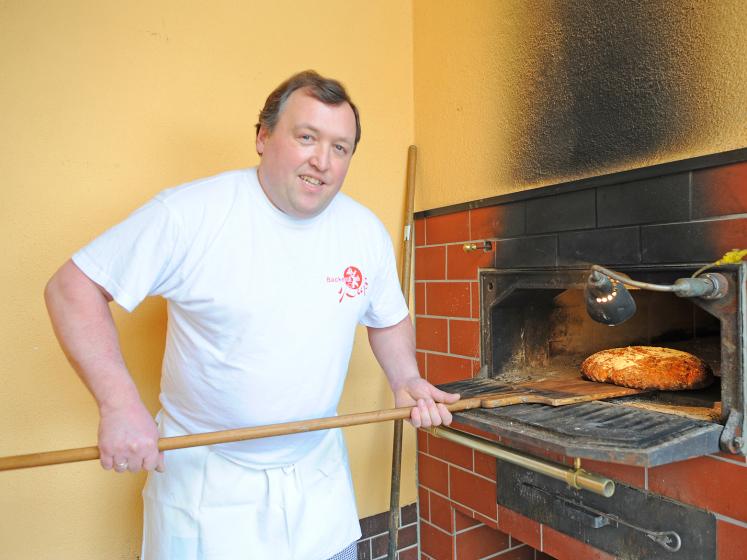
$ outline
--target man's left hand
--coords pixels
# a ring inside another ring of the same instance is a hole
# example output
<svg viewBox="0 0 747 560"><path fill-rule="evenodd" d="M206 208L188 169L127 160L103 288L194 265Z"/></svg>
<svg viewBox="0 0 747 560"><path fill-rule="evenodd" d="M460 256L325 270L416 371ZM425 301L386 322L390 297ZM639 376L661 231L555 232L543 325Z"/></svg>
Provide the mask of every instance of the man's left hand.
<svg viewBox="0 0 747 560"><path fill-rule="evenodd" d="M448 393L437 388L423 378L413 377L405 382L403 386L394 391L396 407L413 406L410 421L415 428L426 428L441 425L449 425L452 420L452 415L445 405L454 403L460 399L459 394Z"/></svg>

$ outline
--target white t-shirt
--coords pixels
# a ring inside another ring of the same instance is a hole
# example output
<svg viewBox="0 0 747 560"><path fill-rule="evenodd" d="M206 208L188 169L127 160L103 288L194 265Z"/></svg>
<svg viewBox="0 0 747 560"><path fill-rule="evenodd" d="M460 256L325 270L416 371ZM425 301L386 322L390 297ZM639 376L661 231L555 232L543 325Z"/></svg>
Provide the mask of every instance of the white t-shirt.
<svg viewBox="0 0 747 560"><path fill-rule="evenodd" d="M121 306L131 312L147 295L161 295L168 300L168 326L160 398L163 409L187 434L316 418L335 415L353 345L355 327L359 322L372 327L388 327L401 321L408 313L398 282L390 238L380 221L368 210L340 192L320 215L306 220L294 219L273 206L262 191L255 169L228 172L167 190L73 255L73 262L91 279L106 289ZM321 431L221 445L219 450L242 464L263 468L295 463L324 437Z"/></svg>

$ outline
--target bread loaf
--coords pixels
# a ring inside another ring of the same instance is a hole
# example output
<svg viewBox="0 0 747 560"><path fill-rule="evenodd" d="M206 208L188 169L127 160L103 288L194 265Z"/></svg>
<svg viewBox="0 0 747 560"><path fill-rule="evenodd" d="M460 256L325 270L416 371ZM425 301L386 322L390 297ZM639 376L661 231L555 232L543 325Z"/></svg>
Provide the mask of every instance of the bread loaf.
<svg viewBox="0 0 747 560"><path fill-rule="evenodd" d="M604 382L626 387L650 390L679 390L703 388L711 384L714 378L711 368L703 360L689 353L667 348L647 346L630 346L628 347L607 349L596 353L585 359L581 366L583 376L593 381Z"/></svg>

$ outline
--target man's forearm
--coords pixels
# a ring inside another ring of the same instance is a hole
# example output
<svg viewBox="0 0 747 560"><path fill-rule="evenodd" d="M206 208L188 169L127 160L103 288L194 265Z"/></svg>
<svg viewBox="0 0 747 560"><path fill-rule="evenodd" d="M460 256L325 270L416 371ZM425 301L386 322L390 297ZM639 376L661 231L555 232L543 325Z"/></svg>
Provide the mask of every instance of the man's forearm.
<svg viewBox="0 0 747 560"><path fill-rule="evenodd" d="M132 399L139 399L137 390L126 368L121 352L116 328L108 304L107 294L79 270L72 262L68 261L50 280L45 290L45 300L54 331L61 346L71 364L91 392L101 410Z"/></svg>
<svg viewBox="0 0 747 560"><path fill-rule="evenodd" d="M369 343L374 354L385 373L391 387L395 392L406 384L408 380L420 377L417 366L415 350L415 336L411 320L408 316L400 322L392 326L384 328L368 328Z"/></svg>

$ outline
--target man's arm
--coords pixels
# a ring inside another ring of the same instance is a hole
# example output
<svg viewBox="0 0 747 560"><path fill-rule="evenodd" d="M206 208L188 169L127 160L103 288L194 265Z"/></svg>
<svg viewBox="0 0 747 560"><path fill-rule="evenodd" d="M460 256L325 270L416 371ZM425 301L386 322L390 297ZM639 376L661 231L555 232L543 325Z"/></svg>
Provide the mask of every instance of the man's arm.
<svg viewBox="0 0 747 560"><path fill-rule="evenodd" d="M368 336L371 347L379 363L384 370L394 394L396 407L413 406L411 417L412 424L416 427L427 427L451 423L452 415L443 403L450 404L459 400L459 395L441 391L421 377L418 371L415 352L415 339L413 326L409 316L393 326L384 328L368 327Z"/></svg>
<svg viewBox="0 0 747 560"><path fill-rule="evenodd" d="M71 261L67 261L48 282L45 291L45 301L56 336L69 361L94 397L99 407L100 420L98 436L101 466L118 471L163 470L163 454L158 452L157 443L159 436L156 424L142 401L127 369L119 346L118 335L108 304L112 298L103 288L91 280Z"/></svg>

